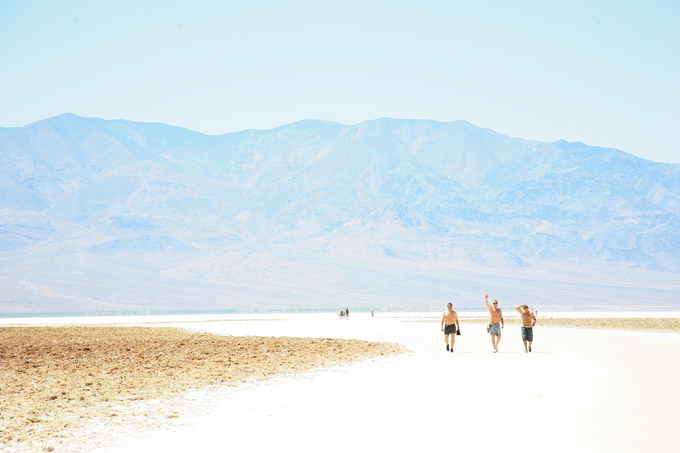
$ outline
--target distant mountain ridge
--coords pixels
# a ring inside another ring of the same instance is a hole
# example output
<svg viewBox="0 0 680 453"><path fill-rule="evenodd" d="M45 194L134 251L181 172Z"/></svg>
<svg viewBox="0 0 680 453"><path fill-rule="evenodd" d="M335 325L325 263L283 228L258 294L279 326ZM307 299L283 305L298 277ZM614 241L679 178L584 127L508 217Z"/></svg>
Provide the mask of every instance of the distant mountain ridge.
<svg viewBox="0 0 680 453"><path fill-rule="evenodd" d="M269 264L248 262L248 254L270 253L283 267L296 268L295 252L320 254L323 268L338 257L350 256L361 262L392 263L397 269L418 264L529 270L541 266L604 266L616 270L635 269L676 273L680 270L680 165L647 161L618 150L562 141L545 143L508 137L463 121L445 123L428 120L377 119L350 126L325 121L305 120L268 130L251 130L212 136L165 124L84 118L68 113L20 128L0 128L0 263L46 263L46 255L71 256L64 268L82 271L76 261L110 264L119 259L126 263L108 275L125 275L137 259L149 265L181 262L162 271L169 275L191 262L195 267L181 278L225 286L237 274L242 288L259 289L258 276L249 280L244 275L266 269ZM217 257L234 273L208 278L209 272L193 272ZM18 287L7 296L7 307L18 297L31 307L37 293ZM343 282L335 286L334 301L350 286L353 294L371 294L373 289ZM323 277L299 284L319 285ZM91 299L101 302L101 297L93 290ZM67 303L68 296L51 296Z"/></svg>

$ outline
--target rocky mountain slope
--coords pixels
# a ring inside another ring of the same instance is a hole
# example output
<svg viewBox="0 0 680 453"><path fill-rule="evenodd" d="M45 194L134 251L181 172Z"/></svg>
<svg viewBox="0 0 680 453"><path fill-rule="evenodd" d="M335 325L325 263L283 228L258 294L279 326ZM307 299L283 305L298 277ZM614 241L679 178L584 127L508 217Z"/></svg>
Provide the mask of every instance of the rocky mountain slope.
<svg viewBox="0 0 680 453"><path fill-rule="evenodd" d="M538 300L546 306L675 306L680 280L680 165L651 162L616 150L565 142L544 143L508 137L464 122L380 119L349 126L330 122L306 120L265 131L255 130L212 136L162 124L85 118L66 113L22 128L0 128L0 264L2 268L0 312L116 311L199 309L329 309L338 305L371 308L428 309L453 296L464 306L477 306L480 293L498 291L501 298Z"/></svg>

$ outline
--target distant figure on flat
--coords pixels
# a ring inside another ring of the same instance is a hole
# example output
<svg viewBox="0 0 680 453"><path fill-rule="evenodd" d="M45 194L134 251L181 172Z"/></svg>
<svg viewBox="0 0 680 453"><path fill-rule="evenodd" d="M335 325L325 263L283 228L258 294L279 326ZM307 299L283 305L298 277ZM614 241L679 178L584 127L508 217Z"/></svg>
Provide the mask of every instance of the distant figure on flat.
<svg viewBox="0 0 680 453"><path fill-rule="evenodd" d="M345 311L345 318L348 319L349 317L349 308L346 308Z"/></svg>
<svg viewBox="0 0 680 453"><path fill-rule="evenodd" d="M339 312L339 316L342 320L345 316L345 311L343 310L342 310Z"/></svg>
<svg viewBox="0 0 680 453"><path fill-rule="evenodd" d="M489 334L491 335L492 345L495 353L498 353L498 345L501 339L501 329L504 328L504 321L502 311L498 306L499 305L498 301L494 299L493 303L491 306L488 301L488 295L485 295L485 303L490 315L490 323L488 329Z"/></svg>
<svg viewBox="0 0 680 453"><path fill-rule="evenodd" d="M454 353L454 347L456 334L459 328L459 321L456 312L452 308L452 303L447 303L447 311L444 312L441 322L440 327L443 332L445 336L446 350ZM449 336L450 338L450 347L449 344Z"/></svg>
<svg viewBox="0 0 680 453"><path fill-rule="evenodd" d="M522 338L525 349L525 353L533 351L531 348L533 340L533 327L536 323L536 317L534 312L530 311L528 305L518 305L516 309L520 314L522 322Z"/></svg>

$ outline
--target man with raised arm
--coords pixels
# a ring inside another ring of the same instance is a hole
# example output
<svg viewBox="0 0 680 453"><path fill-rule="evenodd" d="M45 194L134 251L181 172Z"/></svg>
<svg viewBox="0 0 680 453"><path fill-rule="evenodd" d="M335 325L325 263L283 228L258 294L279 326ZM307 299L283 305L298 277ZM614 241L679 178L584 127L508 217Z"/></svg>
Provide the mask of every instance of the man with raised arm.
<svg viewBox="0 0 680 453"><path fill-rule="evenodd" d="M459 327L459 323L458 319L457 314L452 308L452 303L447 303L447 311L443 315L440 326L445 336L446 350L452 352L454 351L455 338ZM449 347L449 336L451 341L451 345Z"/></svg>
<svg viewBox="0 0 680 453"><path fill-rule="evenodd" d="M522 338L525 348L525 352L531 352L531 348L533 339L533 327L536 323L536 317L533 311L530 311L528 305L524 304L516 307L516 309L520 314L522 322Z"/></svg>
<svg viewBox="0 0 680 453"><path fill-rule="evenodd" d="M502 314L502 310L498 306L498 301L494 300L492 305L490 305L488 299L489 295L485 295L485 303L489 312L490 316L490 322L488 331L491 336L492 344L494 349L493 353L498 353L498 345L500 341L501 337L501 329L504 328L504 320Z"/></svg>

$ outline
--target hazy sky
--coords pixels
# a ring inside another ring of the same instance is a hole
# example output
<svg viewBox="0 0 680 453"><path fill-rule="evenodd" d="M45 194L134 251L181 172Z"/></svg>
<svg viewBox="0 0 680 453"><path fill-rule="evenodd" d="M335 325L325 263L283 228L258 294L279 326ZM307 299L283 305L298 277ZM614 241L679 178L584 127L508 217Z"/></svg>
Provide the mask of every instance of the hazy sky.
<svg viewBox="0 0 680 453"><path fill-rule="evenodd" d="M564 139L617 148L653 160L680 162L680 1L547 1L296 1L70 1L0 0L0 126L20 126L65 112L86 116L163 122L213 134L251 128L266 129L309 117L351 124L380 117L421 118L448 121L462 119L512 136L545 141Z"/></svg>

